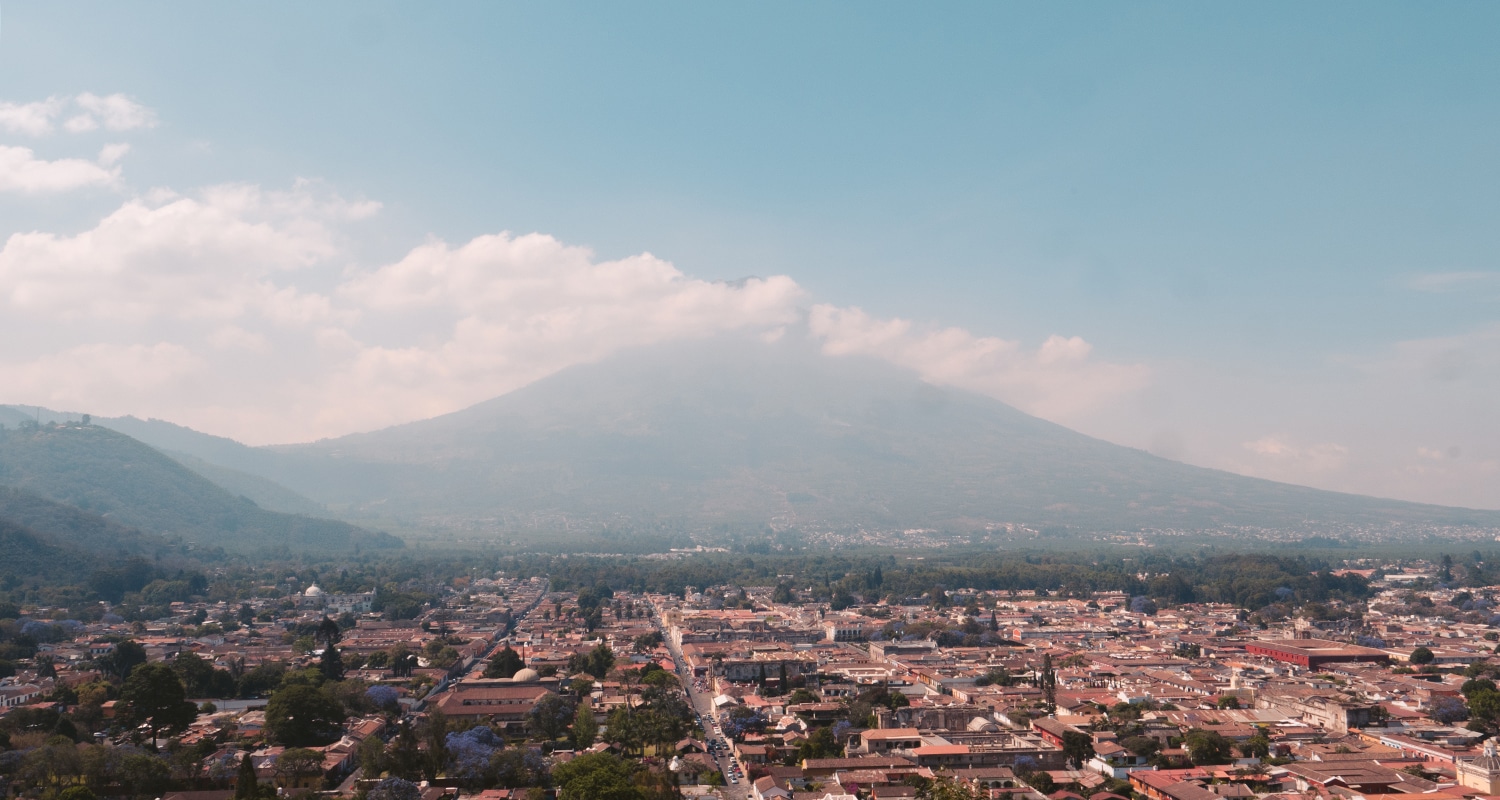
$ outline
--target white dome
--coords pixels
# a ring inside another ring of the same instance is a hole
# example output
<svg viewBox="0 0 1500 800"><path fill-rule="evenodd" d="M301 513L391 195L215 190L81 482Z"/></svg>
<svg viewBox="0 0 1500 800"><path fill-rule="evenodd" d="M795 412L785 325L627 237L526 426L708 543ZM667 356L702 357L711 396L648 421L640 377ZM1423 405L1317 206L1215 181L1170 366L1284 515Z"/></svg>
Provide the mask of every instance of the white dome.
<svg viewBox="0 0 1500 800"><path fill-rule="evenodd" d="M540 675L537 670L529 668L522 668L515 673L511 680L514 682L530 682L539 680Z"/></svg>
<svg viewBox="0 0 1500 800"><path fill-rule="evenodd" d="M325 594L323 590L315 584L308 587L303 594L307 597L319 597Z"/></svg>

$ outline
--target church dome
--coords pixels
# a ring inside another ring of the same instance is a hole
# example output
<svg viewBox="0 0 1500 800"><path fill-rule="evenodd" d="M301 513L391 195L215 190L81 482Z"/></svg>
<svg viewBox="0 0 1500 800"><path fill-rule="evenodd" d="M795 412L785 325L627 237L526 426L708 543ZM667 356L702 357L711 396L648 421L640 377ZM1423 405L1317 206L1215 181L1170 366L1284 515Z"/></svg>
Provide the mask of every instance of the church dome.
<svg viewBox="0 0 1500 800"><path fill-rule="evenodd" d="M1477 771L1482 771L1490 775L1500 775L1500 756L1497 756L1495 742L1492 738L1484 743L1483 755L1468 762L1469 767Z"/></svg>
<svg viewBox="0 0 1500 800"><path fill-rule="evenodd" d="M540 675L537 670L530 668L523 668L515 673L512 678L512 682L532 682L540 679Z"/></svg>
<svg viewBox="0 0 1500 800"><path fill-rule="evenodd" d="M307 588L303 594L306 597L319 597L324 596L325 592L315 584L313 584Z"/></svg>

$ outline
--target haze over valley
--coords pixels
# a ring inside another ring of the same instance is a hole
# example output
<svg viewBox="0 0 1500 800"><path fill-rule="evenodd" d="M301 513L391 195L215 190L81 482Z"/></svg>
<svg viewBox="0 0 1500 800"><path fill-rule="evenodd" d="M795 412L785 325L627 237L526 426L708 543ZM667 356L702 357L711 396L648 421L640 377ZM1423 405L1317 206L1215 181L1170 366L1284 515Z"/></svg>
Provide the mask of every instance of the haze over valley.
<svg viewBox="0 0 1500 800"><path fill-rule="evenodd" d="M4 0L0 44L0 800L1500 800L1500 81L1500 4L1084 2L757 3L339 0L220 3Z"/></svg>

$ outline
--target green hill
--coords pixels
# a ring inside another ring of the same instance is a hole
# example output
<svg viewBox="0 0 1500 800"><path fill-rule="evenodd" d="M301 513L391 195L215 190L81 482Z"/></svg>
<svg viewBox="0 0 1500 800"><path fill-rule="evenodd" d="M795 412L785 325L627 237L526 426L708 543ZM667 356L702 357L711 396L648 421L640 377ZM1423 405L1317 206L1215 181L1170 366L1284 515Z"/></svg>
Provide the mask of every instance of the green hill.
<svg viewBox="0 0 1500 800"><path fill-rule="evenodd" d="M99 565L99 560L84 551L60 546L35 532L10 520L0 517L0 552L4 552L5 558L0 560L0 579L12 580L24 578L56 579L70 575L77 576L86 574Z"/></svg>
<svg viewBox="0 0 1500 800"><path fill-rule="evenodd" d="M0 485L0 518L20 526L54 544L64 548L82 550L96 557L106 559L139 555L160 556L177 548L179 544L162 537L147 534L90 512L45 498L32 492Z"/></svg>
<svg viewBox="0 0 1500 800"><path fill-rule="evenodd" d="M233 552L293 551L336 552L401 547L400 539L340 522L264 510L248 499L234 495L158 451L131 438L99 426L76 424L45 425L0 430L0 485L22 490L92 513L112 523L201 547L221 548Z"/></svg>
<svg viewBox="0 0 1500 800"><path fill-rule="evenodd" d="M246 497L267 510L317 517L334 518L326 507L258 474L273 455L265 451L249 447L230 439L205 434L158 419L143 420L130 416L107 418L94 416L90 423L119 432L158 449L233 495ZM84 419L84 414L29 407L0 405L0 426L19 427L35 423L78 424Z"/></svg>
<svg viewBox="0 0 1500 800"><path fill-rule="evenodd" d="M178 552L180 548L176 543L117 524L97 515L14 488L0 487L0 551L6 555L0 562L0 577L19 578L76 579L98 568L110 566L130 557L143 557L156 561Z"/></svg>

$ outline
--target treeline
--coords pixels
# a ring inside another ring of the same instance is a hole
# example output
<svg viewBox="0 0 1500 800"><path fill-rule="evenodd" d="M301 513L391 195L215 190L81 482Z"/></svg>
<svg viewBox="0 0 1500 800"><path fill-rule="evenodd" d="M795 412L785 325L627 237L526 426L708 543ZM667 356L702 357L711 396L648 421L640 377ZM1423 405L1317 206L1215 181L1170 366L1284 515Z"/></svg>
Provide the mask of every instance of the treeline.
<svg viewBox="0 0 1500 800"><path fill-rule="evenodd" d="M1259 554L1206 555L1143 554L1126 557L1112 554L1016 553L939 553L918 559L892 555L753 556L749 555L704 556L681 560L515 557L500 560L500 567L522 574L549 574L556 589L603 588L681 594L689 586L699 588L722 585L786 585L799 591L810 591L815 599L831 601L841 595L863 600L882 599L901 601L953 590L1038 591L1080 597L1102 591L1117 591L1166 603L1217 602L1255 609L1278 603L1291 604L1362 599L1370 594L1367 582L1357 575L1333 576L1333 565L1314 557Z"/></svg>

